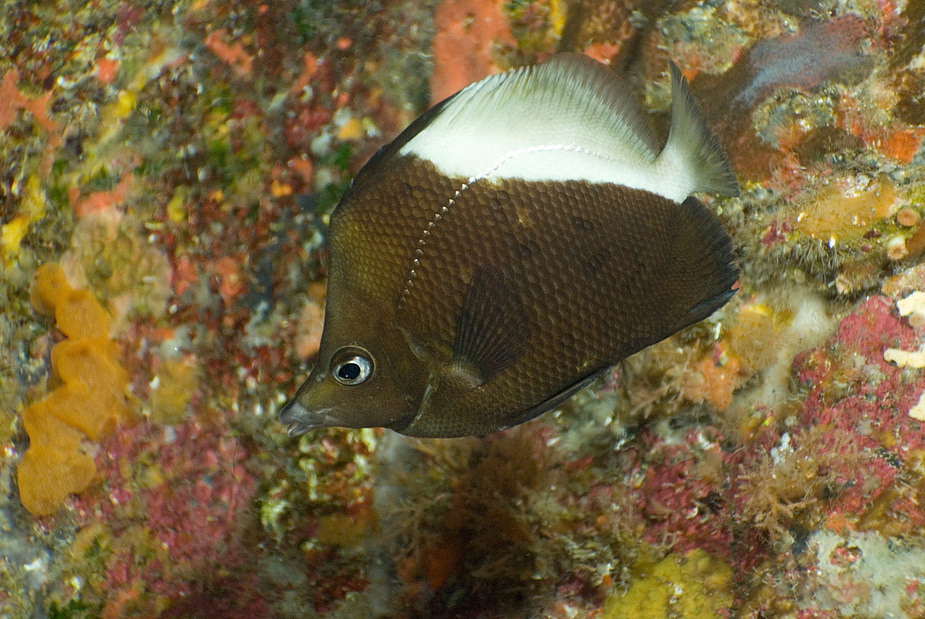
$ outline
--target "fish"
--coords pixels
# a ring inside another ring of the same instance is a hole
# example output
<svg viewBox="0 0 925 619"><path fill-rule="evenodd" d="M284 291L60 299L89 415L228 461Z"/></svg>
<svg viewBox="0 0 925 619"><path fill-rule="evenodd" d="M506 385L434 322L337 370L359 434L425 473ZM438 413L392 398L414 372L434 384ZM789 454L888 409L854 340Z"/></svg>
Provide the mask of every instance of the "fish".
<svg viewBox="0 0 925 619"><path fill-rule="evenodd" d="M522 423L556 407L627 357L711 315L736 293L739 275L732 240L718 216L692 193L738 196L741 189L724 150L708 126L676 64L669 62L672 104L669 135L661 145L631 89L612 69L581 54L558 54L543 63L493 75L468 86L428 110L362 166L331 215L328 236L330 258L323 332L316 362L307 379L278 415L291 437L327 427L384 427L408 436L445 438L488 434Z"/></svg>

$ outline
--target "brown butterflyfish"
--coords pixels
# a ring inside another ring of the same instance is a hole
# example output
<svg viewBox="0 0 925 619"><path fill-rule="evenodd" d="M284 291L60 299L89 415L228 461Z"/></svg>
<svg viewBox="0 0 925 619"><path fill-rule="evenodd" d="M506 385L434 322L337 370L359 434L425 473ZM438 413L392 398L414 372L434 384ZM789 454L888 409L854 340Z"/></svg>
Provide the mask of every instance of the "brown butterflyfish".
<svg viewBox="0 0 925 619"><path fill-rule="evenodd" d="M702 192L738 196L740 188L724 151L707 125L677 67L671 64L672 107L668 139L661 145L629 87L609 68L584 56L563 53L542 64L495 75L468 86L426 112L364 165L331 215L329 230L330 263L322 340L314 369L279 416L293 437L323 427L385 427L410 436L449 437L484 434L522 423L550 410L624 358L709 316L733 297L738 277L731 238L714 212L690 194Z"/></svg>

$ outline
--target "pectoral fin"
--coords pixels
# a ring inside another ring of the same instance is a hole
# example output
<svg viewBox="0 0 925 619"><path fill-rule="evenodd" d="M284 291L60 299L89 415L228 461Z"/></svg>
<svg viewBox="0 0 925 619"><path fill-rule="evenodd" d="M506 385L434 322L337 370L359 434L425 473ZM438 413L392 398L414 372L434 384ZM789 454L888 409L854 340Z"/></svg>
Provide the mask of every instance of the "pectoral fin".
<svg viewBox="0 0 925 619"><path fill-rule="evenodd" d="M525 351L530 335L530 319L516 289L499 268L484 264L475 271L463 302L458 321L451 362L454 373L475 387L482 385L517 361Z"/></svg>

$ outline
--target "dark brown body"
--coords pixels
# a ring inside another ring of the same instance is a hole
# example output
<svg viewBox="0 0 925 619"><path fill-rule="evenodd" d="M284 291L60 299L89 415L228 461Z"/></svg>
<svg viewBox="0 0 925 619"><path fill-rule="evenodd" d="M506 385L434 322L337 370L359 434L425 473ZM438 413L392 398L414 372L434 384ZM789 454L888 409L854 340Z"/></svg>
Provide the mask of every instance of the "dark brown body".
<svg viewBox="0 0 925 619"><path fill-rule="evenodd" d="M409 346L432 371L430 396L415 420L404 419L391 426L407 435L450 436L486 433L524 421L555 405L585 381L629 355L709 315L729 298L736 276L729 238L716 217L693 197L681 205L651 193L612 184L530 182L505 179L472 183L439 175L430 163L406 156L394 160L387 173L362 175L336 212L331 224L332 290L341 276L352 278L381 312L381 324L395 326L378 334L390 347ZM472 285L484 289L476 311L490 314L487 324L500 323L487 341L500 350L480 354L474 377L458 364L460 317ZM412 372L403 378L413 399L424 398L420 376ZM329 299L329 313L349 310L337 296Z"/></svg>

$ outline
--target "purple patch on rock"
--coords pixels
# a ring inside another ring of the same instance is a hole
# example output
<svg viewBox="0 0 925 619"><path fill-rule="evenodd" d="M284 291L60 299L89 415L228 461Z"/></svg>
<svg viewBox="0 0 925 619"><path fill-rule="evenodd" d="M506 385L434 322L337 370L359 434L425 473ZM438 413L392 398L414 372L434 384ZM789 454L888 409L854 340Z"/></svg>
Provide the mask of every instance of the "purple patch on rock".
<svg viewBox="0 0 925 619"><path fill-rule="evenodd" d="M845 16L822 23L814 22L803 28L800 34L761 41L751 49L748 58L752 65L754 73L753 79L735 98L735 104L751 106L777 88L788 87L809 90L830 79L837 78L846 79L855 74L866 73L870 66L871 59L861 51L859 44L866 34L862 19L852 16Z"/></svg>

